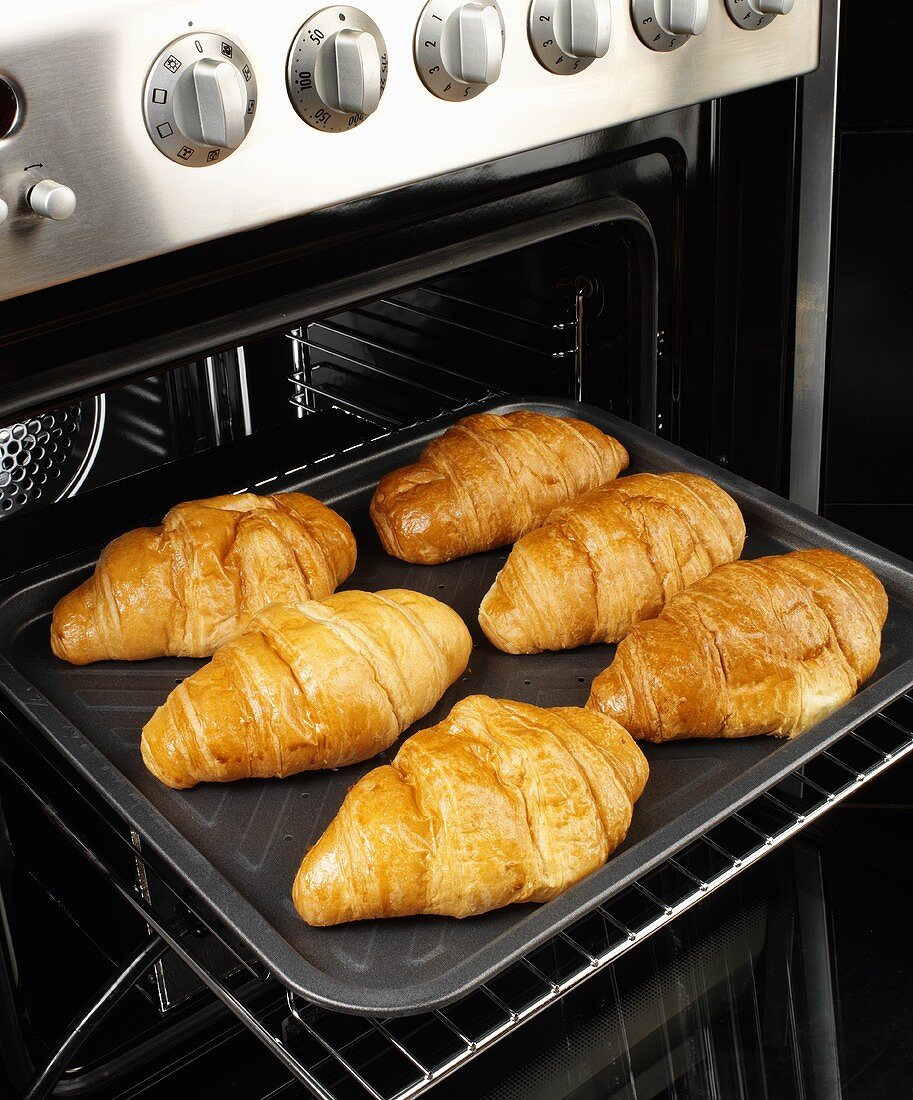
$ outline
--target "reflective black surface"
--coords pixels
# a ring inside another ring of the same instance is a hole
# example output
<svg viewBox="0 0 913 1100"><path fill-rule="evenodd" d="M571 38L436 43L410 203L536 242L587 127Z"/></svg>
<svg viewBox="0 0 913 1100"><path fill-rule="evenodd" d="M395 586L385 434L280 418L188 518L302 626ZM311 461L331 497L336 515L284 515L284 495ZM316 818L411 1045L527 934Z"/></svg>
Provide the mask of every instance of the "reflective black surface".
<svg viewBox="0 0 913 1100"><path fill-rule="evenodd" d="M822 497L827 516L909 557L913 556L913 467L909 455L909 411L913 402L913 355L908 328L909 302L913 279L910 243L913 233L913 204L907 182L913 169L913 104L908 93L902 10L883 9L876 19L867 0L843 0L837 121L838 138L825 458Z"/></svg>

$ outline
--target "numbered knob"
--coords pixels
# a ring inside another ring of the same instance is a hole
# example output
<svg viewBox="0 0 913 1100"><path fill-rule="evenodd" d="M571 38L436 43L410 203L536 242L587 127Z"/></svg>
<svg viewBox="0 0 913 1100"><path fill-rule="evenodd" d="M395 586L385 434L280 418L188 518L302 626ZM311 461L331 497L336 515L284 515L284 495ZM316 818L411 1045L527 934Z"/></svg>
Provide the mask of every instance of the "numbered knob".
<svg viewBox="0 0 913 1100"><path fill-rule="evenodd" d="M608 51L611 33L611 0L533 0L529 12L529 36L532 49L540 63L551 72L561 75L571 75L586 68L597 58L603 57Z"/></svg>
<svg viewBox="0 0 913 1100"><path fill-rule="evenodd" d="M336 6L321 10L309 19L300 29L290 49L287 66L287 88L292 103L299 116L312 127L328 132L351 130L377 109L386 84L387 74L387 47L378 26L363 11L347 6Z"/></svg>
<svg viewBox="0 0 913 1100"><path fill-rule="evenodd" d="M504 40L504 23L500 9L494 0L479 0L469 3L458 0L429 0L418 22L415 39L415 61L420 77L431 92L442 99L454 101L472 98L498 79L500 75Z"/></svg>
<svg viewBox="0 0 913 1100"><path fill-rule="evenodd" d="M29 191L27 197L28 202L33 212L41 217L56 221L64 221L70 218L76 209L76 195L72 189L53 180L45 179L34 185Z"/></svg>
<svg viewBox="0 0 913 1100"><path fill-rule="evenodd" d="M794 7L794 0L726 0L727 8L732 19L740 27L747 30L757 30L767 25L779 15L788 15Z"/></svg>
<svg viewBox="0 0 913 1100"><path fill-rule="evenodd" d="M704 33L709 13L709 0L633 0L632 16L636 32L647 47L660 52L668 52L679 48L693 36Z"/></svg>
<svg viewBox="0 0 913 1100"><path fill-rule="evenodd" d="M178 39L163 50L149 71L144 96L144 110L147 129L154 143L164 155L177 163L195 167L210 166L224 159L240 146L249 132L257 106L256 80L248 59L237 44L213 33L202 32Z"/></svg>

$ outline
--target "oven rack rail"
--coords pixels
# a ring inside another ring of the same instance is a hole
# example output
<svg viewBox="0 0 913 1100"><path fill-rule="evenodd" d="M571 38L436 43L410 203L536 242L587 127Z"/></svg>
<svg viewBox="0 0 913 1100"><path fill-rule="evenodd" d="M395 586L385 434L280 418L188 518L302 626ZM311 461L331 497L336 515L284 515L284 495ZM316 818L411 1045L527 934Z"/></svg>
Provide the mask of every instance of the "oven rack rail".
<svg viewBox="0 0 913 1100"><path fill-rule="evenodd" d="M290 401L302 418L325 407L335 407L387 432L405 427L402 411L420 401L433 402L435 412L505 394L477 378L408 346L409 319L415 317L434 326L439 338L449 341L453 335L485 341L494 357L509 349L559 369L567 394L580 400L583 386L585 303L593 288L582 276L575 280L567 300L535 299L544 314L552 313L555 319L527 316L503 305L496 306L438 287L419 286L394 297L381 298L362 308L299 325L286 334L292 345L292 368L287 378L294 386ZM402 386L404 402L395 412L372 405L363 393L365 380ZM344 375L351 375L351 389L344 388ZM377 335L370 326L379 326L386 335ZM358 323L368 324L368 331L360 331Z"/></svg>
<svg viewBox="0 0 913 1100"><path fill-rule="evenodd" d="M333 349L306 334L312 329L310 325L305 329L297 329L287 334L295 345L296 365L287 378L295 387L290 401L302 416L318 412L321 407L335 407L381 430L370 439L382 438L393 431L426 422L427 417L412 419L407 416L394 416L368 404L365 400L331 385L318 383L318 373L324 364L320 362L297 365L302 356L301 349L306 349L309 356L315 353L340 360L357 371L398 383L414 395L436 400L440 414L450 412L467 404L478 403L490 398L505 396L504 391L485 386L466 376L400 351L394 352L400 360L404 359L442 375L471 383L474 391L470 397L443 389L441 381L435 386L415 380L406 381L400 374L371 362L365 355L357 356ZM394 351L360 336L357 342L384 351ZM324 323L320 326L325 329L329 327Z"/></svg>
<svg viewBox="0 0 913 1100"><path fill-rule="evenodd" d="M263 991L273 982L242 958L249 973L261 979L241 986L222 978L193 952L202 924L240 957L212 925L194 913L194 926L179 927L160 913L71 824L40 787L3 762L3 766L46 815L146 921L150 934L69 1030L47 1065L38 1071L23 1095L29 1100L49 1096L86 1040L164 951L171 949L214 995L268 1049L312 1096L322 1100L409 1100L422 1095L653 934L811 824L913 750L913 689L907 689L881 710L708 831L692 839L616 895L454 1004L430 1013L410 1017L378 1018L342 1014L314 1005L286 990L288 1016L277 1029L274 999L265 1011ZM104 819L120 841L131 843Z"/></svg>

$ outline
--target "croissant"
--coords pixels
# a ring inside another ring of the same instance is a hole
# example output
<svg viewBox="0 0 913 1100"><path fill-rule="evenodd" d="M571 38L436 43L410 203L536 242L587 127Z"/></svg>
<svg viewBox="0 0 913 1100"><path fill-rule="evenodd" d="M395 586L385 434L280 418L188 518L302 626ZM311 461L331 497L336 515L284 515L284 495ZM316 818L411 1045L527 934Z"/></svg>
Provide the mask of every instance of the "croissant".
<svg viewBox="0 0 913 1100"><path fill-rule="evenodd" d="M467 666L472 643L464 622L448 606L419 593L402 589L374 593L347 591L296 606L274 604L254 617L243 634L222 646L210 662L175 688L142 730L141 751L146 766L163 784L185 789L203 781L225 782L243 778L285 776L306 770L330 768L362 761L389 747L406 728L429 711Z"/></svg>
<svg viewBox="0 0 913 1100"><path fill-rule="evenodd" d="M273 602L295 602L326 597L353 571L357 552L354 538L346 520L317 500L299 492L260 497L249 493L182 503L168 511L161 526L131 530L106 546L92 576L58 602L53 613L50 642L55 656L79 665L106 659L140 660L160 656L208 657L220 644L238 633L258 610Z"/></svg>
<svg viewBox="0 0 913 1100"><path fill-rule="evenodd" d="M542 526L518 540L480 606L479 621L490 642L507 653L528 653L565 649L596 642L618 642L637 621L655 616L669 598L725 562L738 558L745 539L745 524L736 502L714 483L693 473L642 474L622 478L553 509Z"/></svg>
<svg viewBox="0 0 913 1100"><path fill-rule="evenodd" d="M477 414L462 419L426 447L417 463L389 473L380 481L370 505L370 514L386 553L411 563L436 564L510 543L540 524L555 505L614 479L628 464L628 453L619 442L583 421L523 411L503 415Z"/></svg>
<svg viewBox="0 0 913 1100"><path fill-rule="evenodd" d="M350 789L336 817L303 860L293 886L293 901L301 917L311 925L330 925L353 920L424 913L466 917L517 902L545 902L599 867L623 840L648 776L647 760L628 734L612 720L581 708L546 709L511 701L472 695L456 704L444 721L407 739L391 765L373 769Z"/></svg>
<svg viewBox="0 0 913 1100"><path fill-rule="evenodd" d="M619 645L613 663L594 680L587 705L613 717L637 739L656 741L693 737L796 736L849 700L877 668L888 603L883 586L867 566L831 550L814 549L725 565L670 600L657 618L636 625Z"/></svg>

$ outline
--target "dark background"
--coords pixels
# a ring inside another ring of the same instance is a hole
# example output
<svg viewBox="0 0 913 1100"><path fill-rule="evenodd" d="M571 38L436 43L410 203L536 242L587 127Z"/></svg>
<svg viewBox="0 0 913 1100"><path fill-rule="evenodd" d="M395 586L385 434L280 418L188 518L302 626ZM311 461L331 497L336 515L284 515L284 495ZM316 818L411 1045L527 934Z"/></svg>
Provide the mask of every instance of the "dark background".
<svg viewBox="0 0 913 1100"><path fill-rule="evenodd" d="M835 214L826 431L821 510L831 519L909 557L913 556L913 467L908 420L913 403L913 348L909 327L913 286L913 194L909 183L913 166L913 98L910 89L904 29L901 13L887 11L875 21L867 0L844 0L841 32L837 130Z"/></svg>

